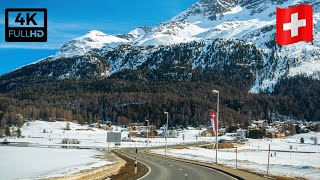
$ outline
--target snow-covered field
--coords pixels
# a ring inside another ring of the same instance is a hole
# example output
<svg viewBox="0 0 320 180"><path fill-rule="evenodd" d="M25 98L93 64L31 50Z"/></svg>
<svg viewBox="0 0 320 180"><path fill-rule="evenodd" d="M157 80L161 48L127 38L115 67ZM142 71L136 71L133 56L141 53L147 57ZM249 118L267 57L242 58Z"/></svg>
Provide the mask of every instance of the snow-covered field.
<svg viewBox="0 0 320 180"><path fill-rule="evenodd" d="M45 164L38 167L43 169L37 174L31 173L36 171L30 170L31 175L27 173L30 172L19 167L19 173L15 174L18 177L39 177L49 175L71 173L84 168L91 168L92 163L96 166L101 166L108 162L91 158L99 152L92 150L60 149L62 139L66 138L79 140L80 144L71 145L86 148L108 148L108 144L106 141L108 131L95 128L90 128L86 125L82 125L70 123L71 130L66 131L66 122L54 122L34 121L25 124L21 129L24 138L7 139L11 142L27 143L31 146L39 146L43 147L52 146L57 148L34 148L29 147L24 150L19 147L14 147L0 146L1 152L5 152L0 155L0 170L4 170L3 166L9 167L5 179L12 179L16 177L9 177L10 173L9 169L14 169L17 165L29 162L32 164ZM270 162L270 173L273 175L299 177L310 179L319 179L320 175L320 146L312 145L310 138L316 136L320 139L320 133L310 133L297 135L284 139L267 139L257 140L251 139L245 144L238 147L238 168L253 170L263 174L267 171L268 150L269 143L271 145L272 155ZM205 149L194 147L187 149L170 149L168 152L169 155L193 159L201 161L211 162L215 160L215 152L211 149ZM211 143L216 139L213 137L198 137L203 130L181 130L179 134L178 138L168 138L168 145L171 145L201 141ZM235 167L235 149L219 150L218 158L218 162L231 167ZM146 138L134 138L134 142L121 142L121 147L146 147ZM149 147L154 146L162 146L166 143L164 138L149 138ZM64 163L63 159L70 154L68 163ZM127 137L128 131L122 131L122 137ZM222 139L230 140L234 137L222 136ZM115 131L121 132L122 128L118 127L114 127ZM305 141L304 145L299 143L302 136ZM163 150L155 150L156 153L164 153ZM61 158L62 164L59 160L59 154L64 153ZM58 162L49 163L51 158ZM4 158L14 159L12 161L4 160ZM110 147L114 147L114 143L110 143ZM42 154L44 157L37 159ZM2 162L10 162L9 166L5 166L9 163ZM21 162L15 162L19 160L24 160ZM7 151L5 148L12 149ZM27 167L32 168L33 166Z"/></svg>
<svg viewBox="0 0 320 180"><path fill-rule="evenodd" d="M51 148L20 147L6 146L0 146L0 170L1 174L0 179L2 180L17 179L32 179L48 177L53 177L67 175L79 172L79 171L96 167L100 167L112 163L105 160L100 159L94 157L97 156L102 155L102 153L96 150L81 150L73 149Z"/></svg>
<svg viewBox="0 0 320 180"><path fill-rule="evenodd" d="M286 139L275 139L271 140L267 139L257 140L250 140L244 145L238 147L238 168L247 169L261 173L266 175L268 158L268 147L270 143L272 157L270 157L270 174L274 175L296 177L300 177L310 179L319 179L320 175L320 146L311 145L310 137L316 136L320 139L320 133L309 133L307 134L301 134L290 137ZM172 156L208 162L215 162L215 154L214 150L194 147L190 147L189 149L171 149L166 153ZM236 163L236 156L235 149L223 149L218 151L218 163L226 165L235 169ZM300 139L302 136L305 140L305 144L300 144ZM164 154L163 150L153 150L157 153ZM289 149L291 145L292 149Z"/></svg>
<svg viewBox="0 0 320 180"><path fill-rule="evenodd" d="M0 146L0 171L1 173L0 180L17 179L33 179L37 178L61 176L78 172L85 169L90 169L94 167L100 167L112 162L93 157L102 154L102 153L94 149L104 148L108 148L108 144L106 141L107 133L108 131L95 128L91 128L87 125L81 125L73 123L70 123L70 130L65 130L67 122L55 122L33 121L31 122L25 123L21 129L23 138L17 138L9 137L6 139L10 142L16 142L11 146ZM199 130L185 130L180 133L180 138L168 138L168 145L200 141L210 141L214 138L194 138L202 132ZM121 142L122 147L146 147L146 138L135 138L133 142ZM85 149L70 149L60 148L63 146L62 141L65 138L80 140L80 144L68 145L69 146L76 146L82 148L92 148L91 150ZM156 138L148 140L151 142L147 146L155 146L164 145L166 139L162 138ZM114 127L115 131L121 132L122 128L118 127ZM122 132L122 137L127 137L128 131ZM110 143L110 147L114 147L114 143ZM184 134L185 139L183 142L182 134ZM28 147L18 147L15 145L22 146L30 146Z"/></svg>
<svg viewBox="0 0 320 180"><path fill-rule="evenodd" d="M31 122L25 123L21 129L23 138L7 139L11 142L29 143L37 145L53 145L60 146L63 138L75 139L79 140L80 144L69 145L72 146L88 147L97 148L108 148L108 143L106 142L107 136L108 131L96 128L90 128L86 125L81 125L73 123L70 123L70 131L65 130L67 122L58 122L33 121ZM168 138L168 145L173 145L177 144L194 142L201 141L213 141L215 138L205 137L200 137L196 138L195 136L202 132L202 130L182 130L178 138ZM134 142L121 142L121 147L142 147L146 146L146 138L133 138ZM149 138L149 142L148 146L159 146L164 145L166 139L162 138ZM118 127L114 127L114 132L121 132L122 128ZM121 135L123 137L128 137L128 131L123 131ZM114 143L110 143L110 147L114 147ZM46 133L43 133L45 129ZM184 135L184 141L183 138L183 133Z"/></svg>

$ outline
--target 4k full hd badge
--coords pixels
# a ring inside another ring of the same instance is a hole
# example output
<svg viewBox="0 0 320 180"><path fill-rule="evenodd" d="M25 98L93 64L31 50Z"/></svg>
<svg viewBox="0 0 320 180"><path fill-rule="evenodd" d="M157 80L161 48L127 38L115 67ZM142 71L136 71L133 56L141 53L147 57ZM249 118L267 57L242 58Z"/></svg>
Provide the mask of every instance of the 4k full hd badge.
<svg viewBox="0 0 320 180"><path fill-rule="evenodd" d="M5 41L8 42L47 42L47 9L41 8L7 8L5 11Z"/></svg>

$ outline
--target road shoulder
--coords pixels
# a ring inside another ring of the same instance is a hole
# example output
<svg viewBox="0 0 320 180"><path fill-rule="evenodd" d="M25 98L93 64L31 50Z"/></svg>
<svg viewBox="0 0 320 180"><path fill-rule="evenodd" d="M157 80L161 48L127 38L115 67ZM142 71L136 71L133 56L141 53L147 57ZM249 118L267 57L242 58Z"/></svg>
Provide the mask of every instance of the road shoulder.
<svg viewBox="0 0 320 180"><path fill-rule="evenodd" d="M260 175L253 174L245 171L239 170L234 169L223 166L218 164L218 165L201 162L193 160L191 160L180 158L170 156L166 156L145 151L144 153L155 156L172 160L179 161L196 165L212 169L219 171L237 179L250 179L261 180L265 180L269 178L258 176Z"/></svg>

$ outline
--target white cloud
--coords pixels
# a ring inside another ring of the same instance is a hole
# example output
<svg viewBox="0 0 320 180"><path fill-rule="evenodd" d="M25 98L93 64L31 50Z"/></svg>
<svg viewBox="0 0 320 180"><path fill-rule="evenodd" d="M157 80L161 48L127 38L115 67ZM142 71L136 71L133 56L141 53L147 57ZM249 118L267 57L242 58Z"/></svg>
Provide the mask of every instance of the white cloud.
<svg viewBox="0 0 320 180"><path fill-rule="evenodd" d="M63 26L61 23L61 28L59 28L59 25L55 24L56 25L52 27L48 26L48 41L46 42L30 43L32 42L20 43L22 42L17 43L13 42L7 43L4 39L4 35L2 37L1 34L3 34L4 34L4 28L3 29L3 33L2 33L0 29L0 44L0 48L5 48L34 49L58 49L65 43L81 35L81 33L77 32L79 33L73 32L78 28L75 26L67 26L63 28Z"/></svg>
<svg viewBox="0 0 320 180"><path fill-rule="evenodd" d="M0 48L3 49L7 48L14 49L42 49L55 50L59 49L57 47L57 45L50 45L38 43L0 43Z"/></svg>
<svg viewBox="0 0 320 180"><path fill-rule="evenodd" d="M0 48L13 48L36 49L59 49L64 44L73 39L81 36L93 29L103 30L114 32L118 32L129 24L121 24L118 26L107 25L108 22L96 24L97 23L87 23L81 22L77 23L73 22L60 22L48 21L48 41L44 43L6 43L4 40L4 36L5 35L1 36L4 32L4 27L2 23L4 23L4 19L0 19L0 26L3 26L3 29L0 29L0 41ZM107 33L109 32L104 32Z"/></svg>

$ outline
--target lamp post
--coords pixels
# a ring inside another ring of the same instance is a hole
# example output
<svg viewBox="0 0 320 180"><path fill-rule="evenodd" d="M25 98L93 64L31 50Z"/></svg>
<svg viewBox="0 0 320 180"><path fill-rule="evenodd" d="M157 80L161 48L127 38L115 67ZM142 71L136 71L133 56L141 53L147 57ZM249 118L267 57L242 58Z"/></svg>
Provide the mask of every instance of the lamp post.
<svg viewBox="0 0 320 180"><path fill-rule="evenodd" d="M148 142L150 141L148 141L149 127L149 120L146 120L147 124L147 137L146 150L148 149Z"/></svg>
<svg viewBox="0 0 320 180"><path fill-rule="evenodd" d="M213 90L212 92L216 94L218 94L217 101L217 125L216 140L216 163L217 165L217 161L218 149L218 129L219 125L218 127L219 121L219 98L220 92L217 90Z"/></svg>
<svg viewBox="0 0 320 180"><path fill-rule="evenodd" d="M167 138L168 124L168 114L169 116L168 112L164 112L167 116L166 128L165 135L165 155L166 157L167 147Z"/></svg>

